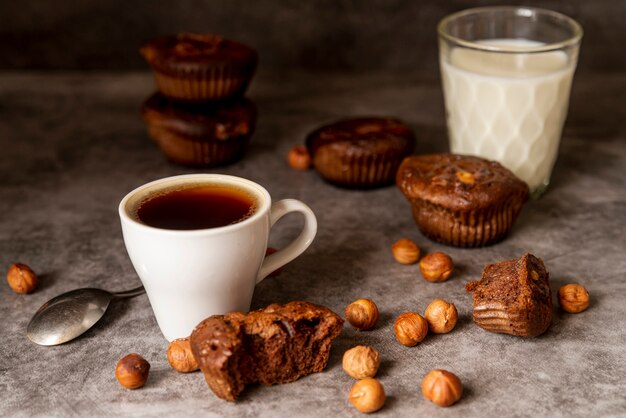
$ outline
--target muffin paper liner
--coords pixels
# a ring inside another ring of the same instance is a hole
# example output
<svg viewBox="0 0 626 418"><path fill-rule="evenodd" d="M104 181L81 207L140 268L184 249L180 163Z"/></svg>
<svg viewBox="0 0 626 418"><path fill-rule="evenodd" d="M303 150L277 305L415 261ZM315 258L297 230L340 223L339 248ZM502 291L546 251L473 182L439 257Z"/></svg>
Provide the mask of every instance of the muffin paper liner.
<svg viewBox="0 0 626 418"><path fill-rule="evenodd" d="M394 181L396 172L402 158L394 156L382 155L373 156L371 155L362 155L351 157L332 155L332 153L319 150L314 159L314 164L316 169L325 180L331 183L339 186L355 188L367 188L380 186L389 184Z"/></svg>
<svg viewBox="0 0 626 418"><path fill-rule="evenodd" d="M240 67L228 65L211 65L204 68L175 67L161 68L157 66L152 66L157 87L165 95L172 99L182 101L191 102L214 101L243 96L254 74L256 66L250 65Z"/></svg>
<svg viewBox="0 0 626 418"><path fill-rule="evenodd" d="M158 145L163 153L169 160L179 164L190 166L199 166L208 167L232 163L242 158L249 140L249 136L243 136L226 140L217 140L213 139L205 140L198 138L189 138L175 133L161 127L148 125L148 132L150 136Z"/></svg>
<svg viewBox="0 0 626 418"><path fill-rule="evenodd" d="M446 244L459 247L478 247L493 244L505 238L511 228L521 209L522 204L518 204L514 201L506 205L502 205L487 209L466 212L456 211L451 211L443 207L415 199L411 201L414 220L423 234L436 241Z"/></svg>

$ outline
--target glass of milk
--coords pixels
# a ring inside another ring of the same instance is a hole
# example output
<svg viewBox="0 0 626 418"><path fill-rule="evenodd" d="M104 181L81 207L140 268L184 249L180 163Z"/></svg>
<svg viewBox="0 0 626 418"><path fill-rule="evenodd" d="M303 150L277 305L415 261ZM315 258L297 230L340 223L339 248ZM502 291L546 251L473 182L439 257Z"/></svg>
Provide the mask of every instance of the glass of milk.
<svg viewBox="0 0 626 418"><path fill-rule="evenodd" d="M527 183L533 196L538 197L548 186L552 169L556 159L563 126L567 113L571 85L583 31L576 21L557 12L527 7L500 6L469 9L445 17L438 25L440 61L451 153L470 154L498 161Z"/></svg>

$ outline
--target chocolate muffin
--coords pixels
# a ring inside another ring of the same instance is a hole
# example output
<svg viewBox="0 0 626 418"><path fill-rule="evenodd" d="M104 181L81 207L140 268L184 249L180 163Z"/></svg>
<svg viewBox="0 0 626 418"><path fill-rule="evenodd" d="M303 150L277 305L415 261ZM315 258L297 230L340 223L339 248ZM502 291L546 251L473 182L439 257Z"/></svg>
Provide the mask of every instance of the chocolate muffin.
<svg viewBox="0 0 626 418"><path fill-rule="evenodd" d="M245 314L237 312L209 317L196 327L190 337L191 348L209 386L218 397L227 400L234 401L247 385L257 382L266 385L291 382L311 373L323 371L327 364L332 341L341 331L344 320L327 308L306 302L296 301L284 305L272 304L263 309Z"/></svg>
<svg viewBox="0 0 626 418"><path fill-rule="evenodd" d="M315 168L325 180L338 186L353 188L367 188L385 185L393 183L397 169L403 158L411 154L415 147L415 136L409 127L397 119L373 117L364 117L342 120L320 127L306 137L306 143Z"/></svg>
<svg viewBox="0 0 626 418"><path fill-rule="evenodd" d="M163 94L175 100L193 102L220 100L243 95L257 67L258 55L256 51L247 45L212 34L199 34L184 33L176 35L164 36L153 39L141 48L140 52L154 71L156 84Z"/></svg>
<svg viewBox="0 0 626 418"><path fill-rule="evenodd" d="M215 166L235 162L243 156L250 137L254 131L256 120L256 107L252 101L244 98L226 102L221 102L219 106L210 104L186 104L174 103L160 93L155 93L143 104L142 113L150 135L168 159L176 163L189 166Z"/></svg>
<svg viewBox="0 0 626 418"><path fill-rule="evenodd" d="M545 332L551 323L552 315L552 299L548 273L541 259L530 254L526 254L519 258L488 265L484 269L480 281L469 282L465 287L467 291L472 293L474 303L473 318L477 325L490 332L511 334L516 336L531 337L537 336Z"/></svg>
<svg viewBox="0 0 626 418"><path fill-rule="evenodd" d="M411 204L414 218L422 233L431 239L450 245L462 247L477 247L496 243L506 236L529 196L528 186L510 171L498 163L477 157L447 154L411 156L405 159L398 170L396 181L399 188Z"/></svg>

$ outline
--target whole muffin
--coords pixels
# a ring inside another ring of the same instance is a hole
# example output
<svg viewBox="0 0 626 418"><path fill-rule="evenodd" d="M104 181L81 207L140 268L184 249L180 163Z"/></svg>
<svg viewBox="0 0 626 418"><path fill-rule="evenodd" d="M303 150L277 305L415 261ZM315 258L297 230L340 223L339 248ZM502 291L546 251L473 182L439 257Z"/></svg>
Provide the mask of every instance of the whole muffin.
<svg viewBox="0 0 626 418"><path fill-rule="evenodd" d="M143 104L142 113L149 134L169 160L179 164L190 166L215 166L235 162L243 156L250 137L254 131L257 113L255 103L244 98L218 104L220 105L205 104L185 105L173 102L160 93L155 93Z"/></svg>
<svg viewBox="0 0 626 418"><path fill-rule="evenodd" d="M411 154L415 147L415 136L409 127L398 119L374 117L362 117L342 120L320 127L306 137L306 142L314 167L327 182L340 186L351 188L367 188L380 186L393 183L397 169L403 158Z"/></svg>
<svg viewBox="0 0 626 418"><path fill-rule="evenodd" d="M399 188L411 204L414 218L422 233L434 240L450 245L462 247L477 247L496 243L506 236L529 196L528 186L510 171L498 163L477 157L449 154L434 154L408 157L402 163L398 171L396 181Z"/></svg>
<svg viewBox="0 0 626 418"><path fill-rule="evenodd" d="M212 34L199 34L184 33L176 35L164 36L153 39L141 48L140 52L154 71L156 84L162 93L172 99L191 102L220 100L243 95L257 67L258 55L256 51L247 45Z"/></svg>

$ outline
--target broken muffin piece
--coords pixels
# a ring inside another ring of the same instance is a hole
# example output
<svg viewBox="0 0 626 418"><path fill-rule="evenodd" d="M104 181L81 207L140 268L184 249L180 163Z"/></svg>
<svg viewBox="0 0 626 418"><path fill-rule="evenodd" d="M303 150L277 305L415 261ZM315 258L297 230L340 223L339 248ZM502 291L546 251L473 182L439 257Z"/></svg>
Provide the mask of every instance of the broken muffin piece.
<svg viewBox="0 0 626 418"><path fill-rule="evenodd" d="M192 333L190 339L192 351L209 386L218 397L227 400L234 401L247 385L258 382L265 385L291 382L311 373L323 371L327 364L332 341L341 331L344 321L328 308L303 301L295 301L284 305L272 304L263 309L245 314L238 312L212 316L201 322Z"/></svg>
<svg viewBox="0 0 626 418"><path fill-rule="evenodd" d="M549 275L541 259L531 254L525 254L520 258L487 265L484 269L480 280L467 283L465 289L473 295L473 319L476 324L487 331L526 337L538 336L547 330L551 322L552 316L552 300L549 282Z"/></svg>

